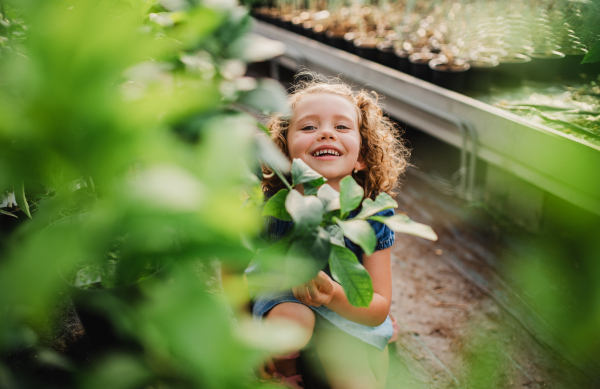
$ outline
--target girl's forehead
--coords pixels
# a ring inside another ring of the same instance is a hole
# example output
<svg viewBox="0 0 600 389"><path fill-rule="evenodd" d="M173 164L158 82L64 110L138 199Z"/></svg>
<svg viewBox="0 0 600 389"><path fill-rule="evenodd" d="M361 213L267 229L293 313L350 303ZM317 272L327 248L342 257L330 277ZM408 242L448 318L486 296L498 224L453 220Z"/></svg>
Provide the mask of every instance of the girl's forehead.
<svg viewBox="0 0 600 389"><path fill-rule="evenodd" d="M352 101L348 97L332 93L323 92L321 93L313 93L304 95L295 101L293 109L293 119L298 117L313 113L330 113L333 111L347 115L358 122L360 116L358 106Z"/></svg>

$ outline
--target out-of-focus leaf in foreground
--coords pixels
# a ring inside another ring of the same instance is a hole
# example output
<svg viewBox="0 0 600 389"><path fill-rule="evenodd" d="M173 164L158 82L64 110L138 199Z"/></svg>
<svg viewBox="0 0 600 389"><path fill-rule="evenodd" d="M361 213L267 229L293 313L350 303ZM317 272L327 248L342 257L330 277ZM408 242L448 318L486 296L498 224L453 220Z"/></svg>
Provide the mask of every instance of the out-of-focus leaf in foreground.
<svg viewBox="0 0 600 389"><path fill-rule="evenodd" d="M9 45L0 55L0 194L16 192L18 208L2 209L0 251L0 354L37 347L38 334L47 331L50 314L69 287L91 288L102 303L94 306L100 322L108 321L117 329L118 338L142 347L123 348L119 354L96 355L98 363L86 371L75 368L76 381L86 387L244 387L252 384L247 372L257 365L262 353L233 335L231 311L218 291L207 292L210 276L189 269L219 259L227 269L245 268L254 254L239 237L257 235L261 226L259 209L242 206L241 191L257 192L258 182L248 180L248 171L257 171L256 123L249 115L236 111L237 100L253 93L252 106L259 111L281 109L285 96L280 86L243 77L246 68L239 45L251 26L246 8L207 2L130 0L84 1L9 1L3 18L21 27L11 40L4 40L5 29L0 26L0 41ZM1 380L18 382L24 374L0 366ZM249 297L237 290L237 310ZM93 306L85 297L73 301L77 307ZM144 297L137 300L126 295L134 289ZM89 354L105 352L90 348ZM18 220L8 227L5 220Z"/></svg>

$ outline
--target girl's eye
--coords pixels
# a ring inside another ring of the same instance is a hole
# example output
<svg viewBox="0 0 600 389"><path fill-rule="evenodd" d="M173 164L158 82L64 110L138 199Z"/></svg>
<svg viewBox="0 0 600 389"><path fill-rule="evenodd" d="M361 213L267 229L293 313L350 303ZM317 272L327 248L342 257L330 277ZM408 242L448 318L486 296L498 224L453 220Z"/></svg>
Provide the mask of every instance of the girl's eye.
<svg viewBox="0 0 600 389"><path fill-rule="evenodd" d="M337 124L336 129L349 129L349 127L345 125L338 125Z"/></svg>
<svg viewBox="0 0 600 389"><path fill-rule="evenodd" d="M316 129L316 127L311 125L307 125L309 126L306 126L300 129L303 130L312 130Z"/></svg>

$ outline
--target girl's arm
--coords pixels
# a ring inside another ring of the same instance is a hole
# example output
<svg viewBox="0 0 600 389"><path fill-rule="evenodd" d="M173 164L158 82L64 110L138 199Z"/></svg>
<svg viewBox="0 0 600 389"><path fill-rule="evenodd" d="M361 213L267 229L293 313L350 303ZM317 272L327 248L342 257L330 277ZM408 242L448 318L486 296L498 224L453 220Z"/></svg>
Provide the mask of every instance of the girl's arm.
<svg viewBox="0 0 600 389"><path fill-rule="evenodd" d="M307 305L318 306L323 305L347 319L357 323L373 327L382 324L388 315L391 303L392 288L391 269L391 247L375 252L369 256L363 255L363 264L371 277L374 291L373 298L368 308L356 308L349 303L342 287L322 272L311 282L293 289L295 297Z"/></svg>

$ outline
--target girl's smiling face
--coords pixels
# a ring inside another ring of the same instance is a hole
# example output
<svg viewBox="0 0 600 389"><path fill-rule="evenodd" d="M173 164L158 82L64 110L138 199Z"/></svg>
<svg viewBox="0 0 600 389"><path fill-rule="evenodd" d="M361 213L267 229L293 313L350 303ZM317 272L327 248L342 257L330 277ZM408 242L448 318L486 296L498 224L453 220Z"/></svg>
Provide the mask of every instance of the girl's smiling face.
<svg viewBox="0 0 600 389"><path fill-rule="evenodd" d="M361 170L365 167L360 151L361 147L361 140L358 121L358 108L347 99L339 95L328 93L309 94L297 102L287 135L287 145L290 158L300 158L310 167L325 177L333 188L339 191L339 183L342 178L351 174L354 169Z"/></svg>

